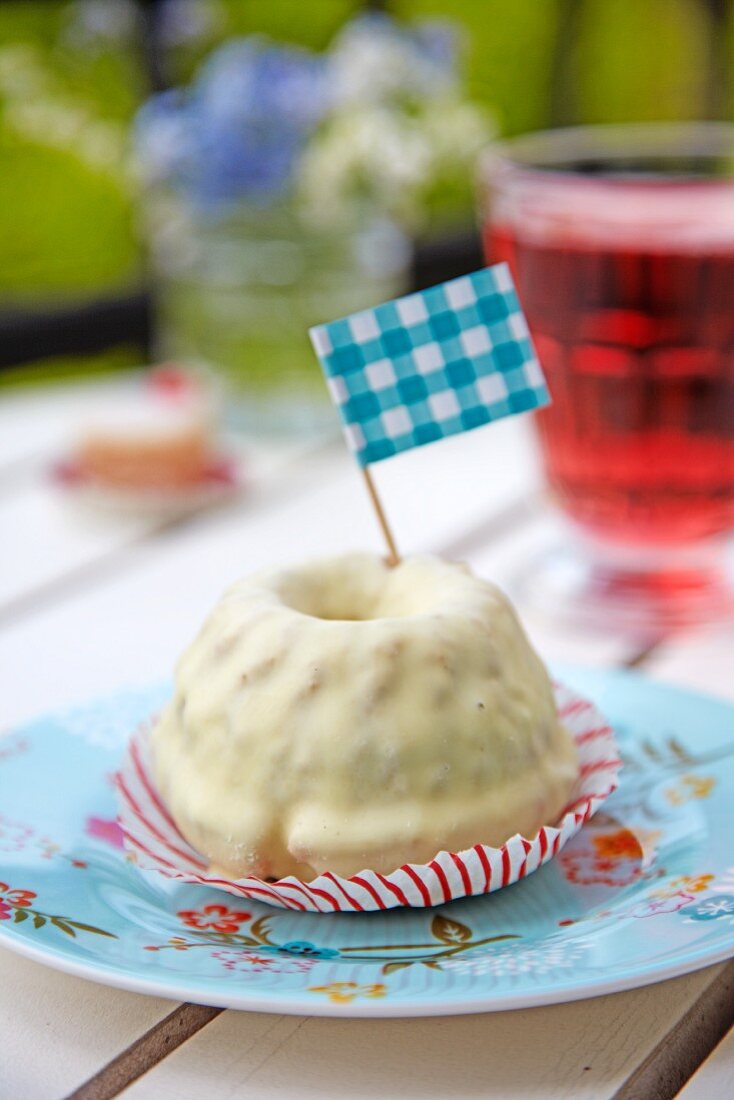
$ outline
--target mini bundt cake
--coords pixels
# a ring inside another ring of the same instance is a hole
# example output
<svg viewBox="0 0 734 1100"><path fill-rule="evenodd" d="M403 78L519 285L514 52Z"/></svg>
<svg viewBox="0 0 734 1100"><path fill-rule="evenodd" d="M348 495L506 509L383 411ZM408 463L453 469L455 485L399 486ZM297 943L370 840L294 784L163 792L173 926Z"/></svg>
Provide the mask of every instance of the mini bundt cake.
<svg viewBox="0 0 734 1100"><path fill-rule="evenodd" d="M154 771L159 789L184 837L218 869L231 877L311 878L326 870L347 876L368 868L387 873L406 862L428 862L441 849L457 851L480 842L498 847L516 832L528 837L559 817L578 773L574 743L558 719L547 671L528 641L508 600L491 584L472 575L466 567L431 557L413 557L391 568L372 554L352 554L291 567L269 569L235 584L225 594L177 666L174 696L153 730Z"/></svg>

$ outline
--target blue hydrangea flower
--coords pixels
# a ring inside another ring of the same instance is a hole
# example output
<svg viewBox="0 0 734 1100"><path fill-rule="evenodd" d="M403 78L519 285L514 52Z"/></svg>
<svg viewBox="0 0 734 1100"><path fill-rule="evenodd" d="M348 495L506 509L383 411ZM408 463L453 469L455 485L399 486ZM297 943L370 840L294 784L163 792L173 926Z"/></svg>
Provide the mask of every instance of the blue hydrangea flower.
<svg viewBox="0 0 734 1100"><path fill-rule="evenodd" d="M327 79L322 57L299 47L275 45L259 35L231 40L215 51L203 67L196 84L196 96L210 118L221 123L244 125L268 123L300 133L308 131L319 121L328 105Z"/></svg>
<svg viewBox="0 0 734 1100"><path fill-rule="evenodd" d="M408 25L376 12L359 15L342 28L325 56L294 46L276 44L256 35L227 41L212 53L189 88L153 97L139 112L135 129L136 146L144 170L150 179L170 184L197 206L198 211L211 217L241 200L258 205L270 204L287 195L307 173L308 155L336 119L335 143L325 151L323 163L313 171L313 190L319 193L325 176L338 176L340 159L362 155L367 164L346 170L355 178L358 197L374 185L377 203L384 206L383 191L394 191L389 164L399 165L399 178L410 179L429 168L415 169L416 161L430 163L431 138L425 125L416 121L425 107L437 112L442 101L452 103L457 87L457 41L450 24L435 21ZM460 157L464 142L473 148L478 122L470 120L470 137L459 138ZM466 133L466 114L459 121L459 134ZM361 131L354 120L367 110ZM378 170L380 162L389 162L385 172ZM374 133L365 132L372 118Z"/></svg>
<svg viewBox="0 0 734 1100"><path fill-rule="evenodd" d="M181 90L173 89L152 97L142 106L136 117L134 127L134 144L149 178L179 183L184 182L191 169L198 152L197 124L194 112L185 94Z"/></svg>
<svg viewBox="0 0 734 1100"><path fill-rule="evenodd" d="M327 108L327 82L322 58L303 49L273 45L256 36L228 42L210 57L193 86L187 91L176 90L153 97L138 113L135 130L136 148L150 178L171 183L199 205L205 207L243 199L269 202L283 194L292 182L303 147Z"/></svg>

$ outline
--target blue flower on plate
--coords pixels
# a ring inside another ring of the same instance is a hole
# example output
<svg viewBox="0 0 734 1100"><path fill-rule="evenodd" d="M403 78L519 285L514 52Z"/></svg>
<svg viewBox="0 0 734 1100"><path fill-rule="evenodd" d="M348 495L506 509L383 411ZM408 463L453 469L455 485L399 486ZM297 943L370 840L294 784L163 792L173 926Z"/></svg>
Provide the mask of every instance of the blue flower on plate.
<svg viewBox="0 0 734 1100"><path fill-rule="evenodd" d="M335 949L323 947L319 947L307 941L290 941L276 948L279 952L288 954L320 959L332 959L339 956L339 952Z"/></svg>
<svg viewBox="0 0 734 1100"><path fill-rule="evenodd" d="M715 920L724 916L734 917L734 895L721 894L716 896L710 897L696 905L685 908L684 915L694 920L699 921Z"/></svg>

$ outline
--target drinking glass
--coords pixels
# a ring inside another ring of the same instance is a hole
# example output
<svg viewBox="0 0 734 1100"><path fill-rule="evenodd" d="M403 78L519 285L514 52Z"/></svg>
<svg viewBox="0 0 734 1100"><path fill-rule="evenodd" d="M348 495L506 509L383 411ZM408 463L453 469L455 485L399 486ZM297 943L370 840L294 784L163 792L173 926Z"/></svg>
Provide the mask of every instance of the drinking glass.
<svg viewBox="0 0 734 1100"><path fill-rule="evenodd" d="M309 327L330 317L346 315L404 292L408 276L409 251L403 233L386 220L364 219L350 228L316 229L305 224L293 204L287 201L256 207L243 200L201 210L178 196L164 190L149 193L146 206L152 262L156 278L157 356L210 369L225 384L227 420L230 426L253 435L271 434L299 437L319 437L336 429L337 420L307 334Z"/></svg>
<svg viewBox="0 0 734 1100"><path fill-rule="evenodd" d="M482 229L487 260L510 264L554 401L535 418L550 493L576 532L562 547L531 564L517 580L536 604L605 625L622 624L647 630L718 618L733 612L725 542L734 517L734 126L718 122L585 127L527 135L490 150L482 167Z"/></svg>

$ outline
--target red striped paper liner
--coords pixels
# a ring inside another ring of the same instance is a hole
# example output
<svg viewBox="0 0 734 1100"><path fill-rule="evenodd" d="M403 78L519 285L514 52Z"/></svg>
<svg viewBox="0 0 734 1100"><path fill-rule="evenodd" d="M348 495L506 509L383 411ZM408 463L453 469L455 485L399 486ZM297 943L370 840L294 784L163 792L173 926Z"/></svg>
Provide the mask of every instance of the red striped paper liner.
<svg viewBox="0 0 734 1100"><path fill-rule="evenodd" d="M402 906L426 907L461 898L489 893L522 879L550 860L596 811L616 787L620 761L613 732L593 705L562 684L555 685L558 714L574 738L579 752L579 776L566 808L558 824L543 826L532 840L515 834L500 849L481 844L457 853L441 851L427 864L406 864L387 875L366 869L347 879L327 871L308 883L290 876L272 884L253 877L233 881L209 872L205 858L195 851L179 832L155 789L150 760L150 723L143 723L133 735L117 779L119 817L126 848L136 865L188 883L201 884L296 911L324 912L345 911L374 911Z"/></svg>

